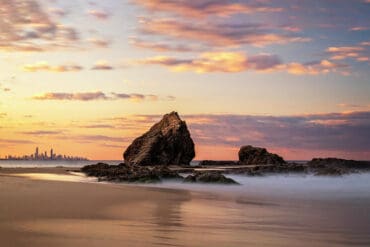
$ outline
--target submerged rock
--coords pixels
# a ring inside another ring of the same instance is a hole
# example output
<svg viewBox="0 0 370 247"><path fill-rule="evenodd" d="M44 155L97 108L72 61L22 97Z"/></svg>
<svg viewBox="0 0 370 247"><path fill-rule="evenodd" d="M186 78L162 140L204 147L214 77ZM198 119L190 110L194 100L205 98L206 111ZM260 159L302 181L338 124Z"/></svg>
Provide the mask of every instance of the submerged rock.
<svg viewBox="0 0 370 247"><path fill-rule="evenodd" d="M210 172L198 172L194 174L187 176L184 180L185 183L208 183L227 184L238 184L237 182L230 178L225 177L224 175L219 172L212 171Z"/></svg>
<svg viewBox="0 0 370 247"><path fill-rule="evenodd" d="M242 165L259 164L284 164L286 163L284 159L280 156L276 154L270 153L264 148L255 147L248 145L249 146L244 146L240 148L238 155L239 155L239 160Z"/></svg>
<svg viewBox="0 0 370 247"><path fill-rule="evenodd" d="M187 127L186 123L180 119L179 115L175 112L172 112L163 116L161 121L152 126L149 131L134 140L132 144L127 148L123 155L125 163L132 165L150 166L151 165L189 165L191 160L195 157L194 144Z"/></svg>

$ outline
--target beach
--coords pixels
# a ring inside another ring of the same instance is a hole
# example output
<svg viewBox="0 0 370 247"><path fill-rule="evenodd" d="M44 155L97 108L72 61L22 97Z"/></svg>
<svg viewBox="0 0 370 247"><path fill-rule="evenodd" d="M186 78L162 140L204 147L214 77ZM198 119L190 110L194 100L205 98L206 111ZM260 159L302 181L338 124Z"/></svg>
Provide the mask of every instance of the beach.
<svg viewBox="0 0 370 247"><path fill-rule="evenodd" d="M329 198L322 197L268 196L258 191L242 196L231 189L221 190L218 186L200 190L195 187L187 187L159 185L150 186L103 183L64 179L74 175L65 168L1 168L0 173L0 232L1 246L168 246L370 246L369 230L370 226L370 196L337 197ZM56 176L47 180L50 175Z"/></svg>

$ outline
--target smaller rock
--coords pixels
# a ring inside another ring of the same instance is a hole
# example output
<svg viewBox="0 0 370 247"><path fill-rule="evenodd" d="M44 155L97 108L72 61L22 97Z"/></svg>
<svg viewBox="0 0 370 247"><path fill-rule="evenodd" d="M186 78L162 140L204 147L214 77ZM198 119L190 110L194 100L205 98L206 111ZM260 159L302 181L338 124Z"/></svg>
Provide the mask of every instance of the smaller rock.
<svg viewBox="0 0 370 247"><path fill-rule="evenodd" d="M245 165L249 165L254 164L252 165L265 164L284 164L286 163L284 159L280 156L276 154L270 153L264 148L255 147L248 145L240 148L238 155L239 155L239 160L241 164Z"/></svg>
<svg viewBox="0 0 370 247"><path fill-rule="evenodd" d="M219 172L215 172L214 171L210 172L198 172L192 175L187 176L184 180L185 183L198 183L196 182L203 183L208 183L227 184L238 184L237 182L230 178L228 178L223 175Z"/></svg>

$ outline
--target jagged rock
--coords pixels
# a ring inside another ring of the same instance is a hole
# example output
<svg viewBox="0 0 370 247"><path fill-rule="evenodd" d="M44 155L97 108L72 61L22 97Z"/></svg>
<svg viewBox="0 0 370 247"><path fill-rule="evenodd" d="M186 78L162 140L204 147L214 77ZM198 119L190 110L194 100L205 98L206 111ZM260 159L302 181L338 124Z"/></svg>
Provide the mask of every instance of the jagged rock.
<svg viewBox="0 0 370 247"><path fill-rule="evenodd" d="M284 164L286 163L283 158L276 154L270 153L264 148L255 147L248 145L249 146L245 146L241 147L238 154L240 163L244 165L255 164Z"/></svg>
<svg viewBox="0 0 370 247"><path fill-rule="evenodd" d="M189 165L191 160L195 157L194 144L187 127L186 123L180 119L179 115L176 112L172 112L163 116L161 121L152 126L149 131L134 140L132 144L127 148L123 155L125 163L133 165L140 165L144 166L153 165Z"/></svg>
<svg viewBox="0 0 370 247"><path fill-rule="evenodd" d="M198 172L194 174L187 176L184 180L185 183L197 183L195 182L204 183L209 183L228 184L238 184L237 182L230 178L228 178L223 175L219 172L212 171L210 172Z"/></svg>
<svg viewBox="0 0 370 247"><path fill-rule="evenodd" d="M238 165L238 162L234 161L222 161L208 160L204 160L199 162L199 166L231 166Z"/></svg>

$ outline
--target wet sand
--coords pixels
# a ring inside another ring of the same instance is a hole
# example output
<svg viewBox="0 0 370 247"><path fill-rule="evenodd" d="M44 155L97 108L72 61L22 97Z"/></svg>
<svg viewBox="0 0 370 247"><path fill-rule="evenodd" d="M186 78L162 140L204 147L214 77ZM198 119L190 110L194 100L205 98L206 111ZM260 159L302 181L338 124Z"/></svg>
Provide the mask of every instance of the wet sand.
<svg viewBox="0 0 370 247"><path fill-rule="evenodd" d="M370 246L369 225L369 201L348 202L329 200L324 201L270 200L266 198L233 196L229 194L200 192L180 189L153 188L133 185L88 183L36 180L25 177L13 176L22 173L67 174L66 169L60 168L20 168L12 169L0 169L0 234L1 246L49 246L201 246Z"/></svg>

